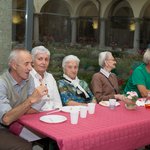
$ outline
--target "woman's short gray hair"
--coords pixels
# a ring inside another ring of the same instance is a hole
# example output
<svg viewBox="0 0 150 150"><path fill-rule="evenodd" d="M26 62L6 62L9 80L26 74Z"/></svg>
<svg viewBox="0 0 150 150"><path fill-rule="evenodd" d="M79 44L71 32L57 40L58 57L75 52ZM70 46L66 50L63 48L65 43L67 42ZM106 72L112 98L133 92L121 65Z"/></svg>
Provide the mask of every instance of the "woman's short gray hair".
<svg viewBox="0 0 150 150"><path fill-rule="evenodd" d="M112 55L112 53L108 51L103 52L99 53L99 57L98 61L100 66L103 67L104 67L105 63L105 61L108 57Z"/></svg>
<svg viewBox="0 0 150 150"><path fill-rule="evenodd" d="M74 55L69 55L65 57L64 58L62 62L62 67L65 68L66 63L70 61L76 61L79 67L79 65L80 61L78 57Z"/></svg>
<svg viewBox="0 0 150 150"><path fill-rule="evenodd" d="M148 48L145 52L143 56L143 61L146 65L147 64L150 62L150 48Z"/></svg>
<svg viewBox="0 0 150 150"><path fill-rule="evenodd" d="M49 57L50 59L50 51L46 48L43 46L38 46L34 47L31 51L32 59L34 60L36 55L40 53L40 54L47 53L47 54Z"/></svg>

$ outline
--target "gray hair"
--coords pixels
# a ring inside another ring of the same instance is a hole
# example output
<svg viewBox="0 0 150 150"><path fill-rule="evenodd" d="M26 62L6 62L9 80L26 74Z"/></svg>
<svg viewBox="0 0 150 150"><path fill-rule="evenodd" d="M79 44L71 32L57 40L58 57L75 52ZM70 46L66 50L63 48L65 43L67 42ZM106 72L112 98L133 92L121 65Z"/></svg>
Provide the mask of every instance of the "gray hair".
<svg viewBox="0 0 150 150"><path fill-rule="evenodd" d="M30 54L31 53L27 50L23 48L16 48L18 49L13 49L10 54L8 58L8 64L9 68L10 68L13 61L18 62L18 56L20 53L21 52L25 52Z"/></svg>
<svg viewBox="0 0 150 150"><path fill-rule="evenodd" d="M112 53L108 51L103 52L99 53L99 57L98 61L100 66L103 67L105 66L105 61L108 57L112 55Z"/></svg>
<svg viewBox="0 0 150 150"><path fill-rule="evenodd" d="M145 52L143 56L143 61L146 65L147 64L150 62L150 48L148 48Z"/></svg>
<svg viewBox="0 0 150 150"><path fill-rule="evenodd" d="M80 61L78 57L74 55L69 55L65 57L64 58L62 62L62 67L65 68L66 63L70 61L76 61L79 67L79 65Z"/></svg>
<svg viewBox="0 0 150 150"><path fill-rule="evenodd" d="M40 53L40 54L47 53L47 54L50 59L50 51L46 48L43 46L38 46L34 47L31 51L32 59L34 60L36 55Z"/></svg>

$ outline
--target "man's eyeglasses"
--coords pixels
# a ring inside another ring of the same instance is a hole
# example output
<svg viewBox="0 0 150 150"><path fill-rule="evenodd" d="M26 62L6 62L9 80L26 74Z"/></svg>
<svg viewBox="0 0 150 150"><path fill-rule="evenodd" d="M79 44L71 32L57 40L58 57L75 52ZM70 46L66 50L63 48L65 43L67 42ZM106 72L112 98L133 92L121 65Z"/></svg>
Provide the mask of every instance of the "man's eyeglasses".
<svg viewBox="0 0 150 150"><path fill-rule="evenodd" d="M106 59L112 61L116 61L116 59Z"/></svg>

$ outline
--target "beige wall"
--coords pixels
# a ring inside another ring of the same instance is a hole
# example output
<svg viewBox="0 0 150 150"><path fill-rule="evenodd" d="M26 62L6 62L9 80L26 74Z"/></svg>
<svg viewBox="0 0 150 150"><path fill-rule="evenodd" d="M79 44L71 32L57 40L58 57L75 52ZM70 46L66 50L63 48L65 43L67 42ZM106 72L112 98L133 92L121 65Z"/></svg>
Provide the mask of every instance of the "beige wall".
<svg viewBox="0 0 150 150"><path fill-rule="evenodd" d="M49 0L34 0L34 4L35 10L36 13L40 13L41 7Z"/></svg>

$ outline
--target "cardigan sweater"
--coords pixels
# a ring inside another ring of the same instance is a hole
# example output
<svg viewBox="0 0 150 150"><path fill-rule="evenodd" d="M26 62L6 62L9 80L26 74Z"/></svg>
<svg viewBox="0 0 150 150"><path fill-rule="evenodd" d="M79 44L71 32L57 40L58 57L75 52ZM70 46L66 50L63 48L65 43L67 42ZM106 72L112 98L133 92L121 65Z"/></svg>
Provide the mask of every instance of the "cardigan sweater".
<svg viewBox="0 0 150 150"><path fill-rule="evenodd" d="M98 72L99 73L95 73L92 78L91 85L91 89L93 93L96 98L97 102L99 102L103 100L109 100L110 98L114 98L114 95L119 91L117 78L115 74L113 73L112 72L108 78L104 75L102 73Z"/></svg>
<svg viewBox="0 0 150 150"><path fill-rule="evenodd" d="M11 81L13 80L11 79L8 72L5 72L0 78L4 80L7 86L6 89L7 87L7 94L6 92L7 96L8 101L9 99L9 104L10 104L12 108L23 102L28 96L28 92L27 92L29 88L30 84L30 80L26 80L26 83L22 88L20 95L14 90L13 86Z"/></svg>

